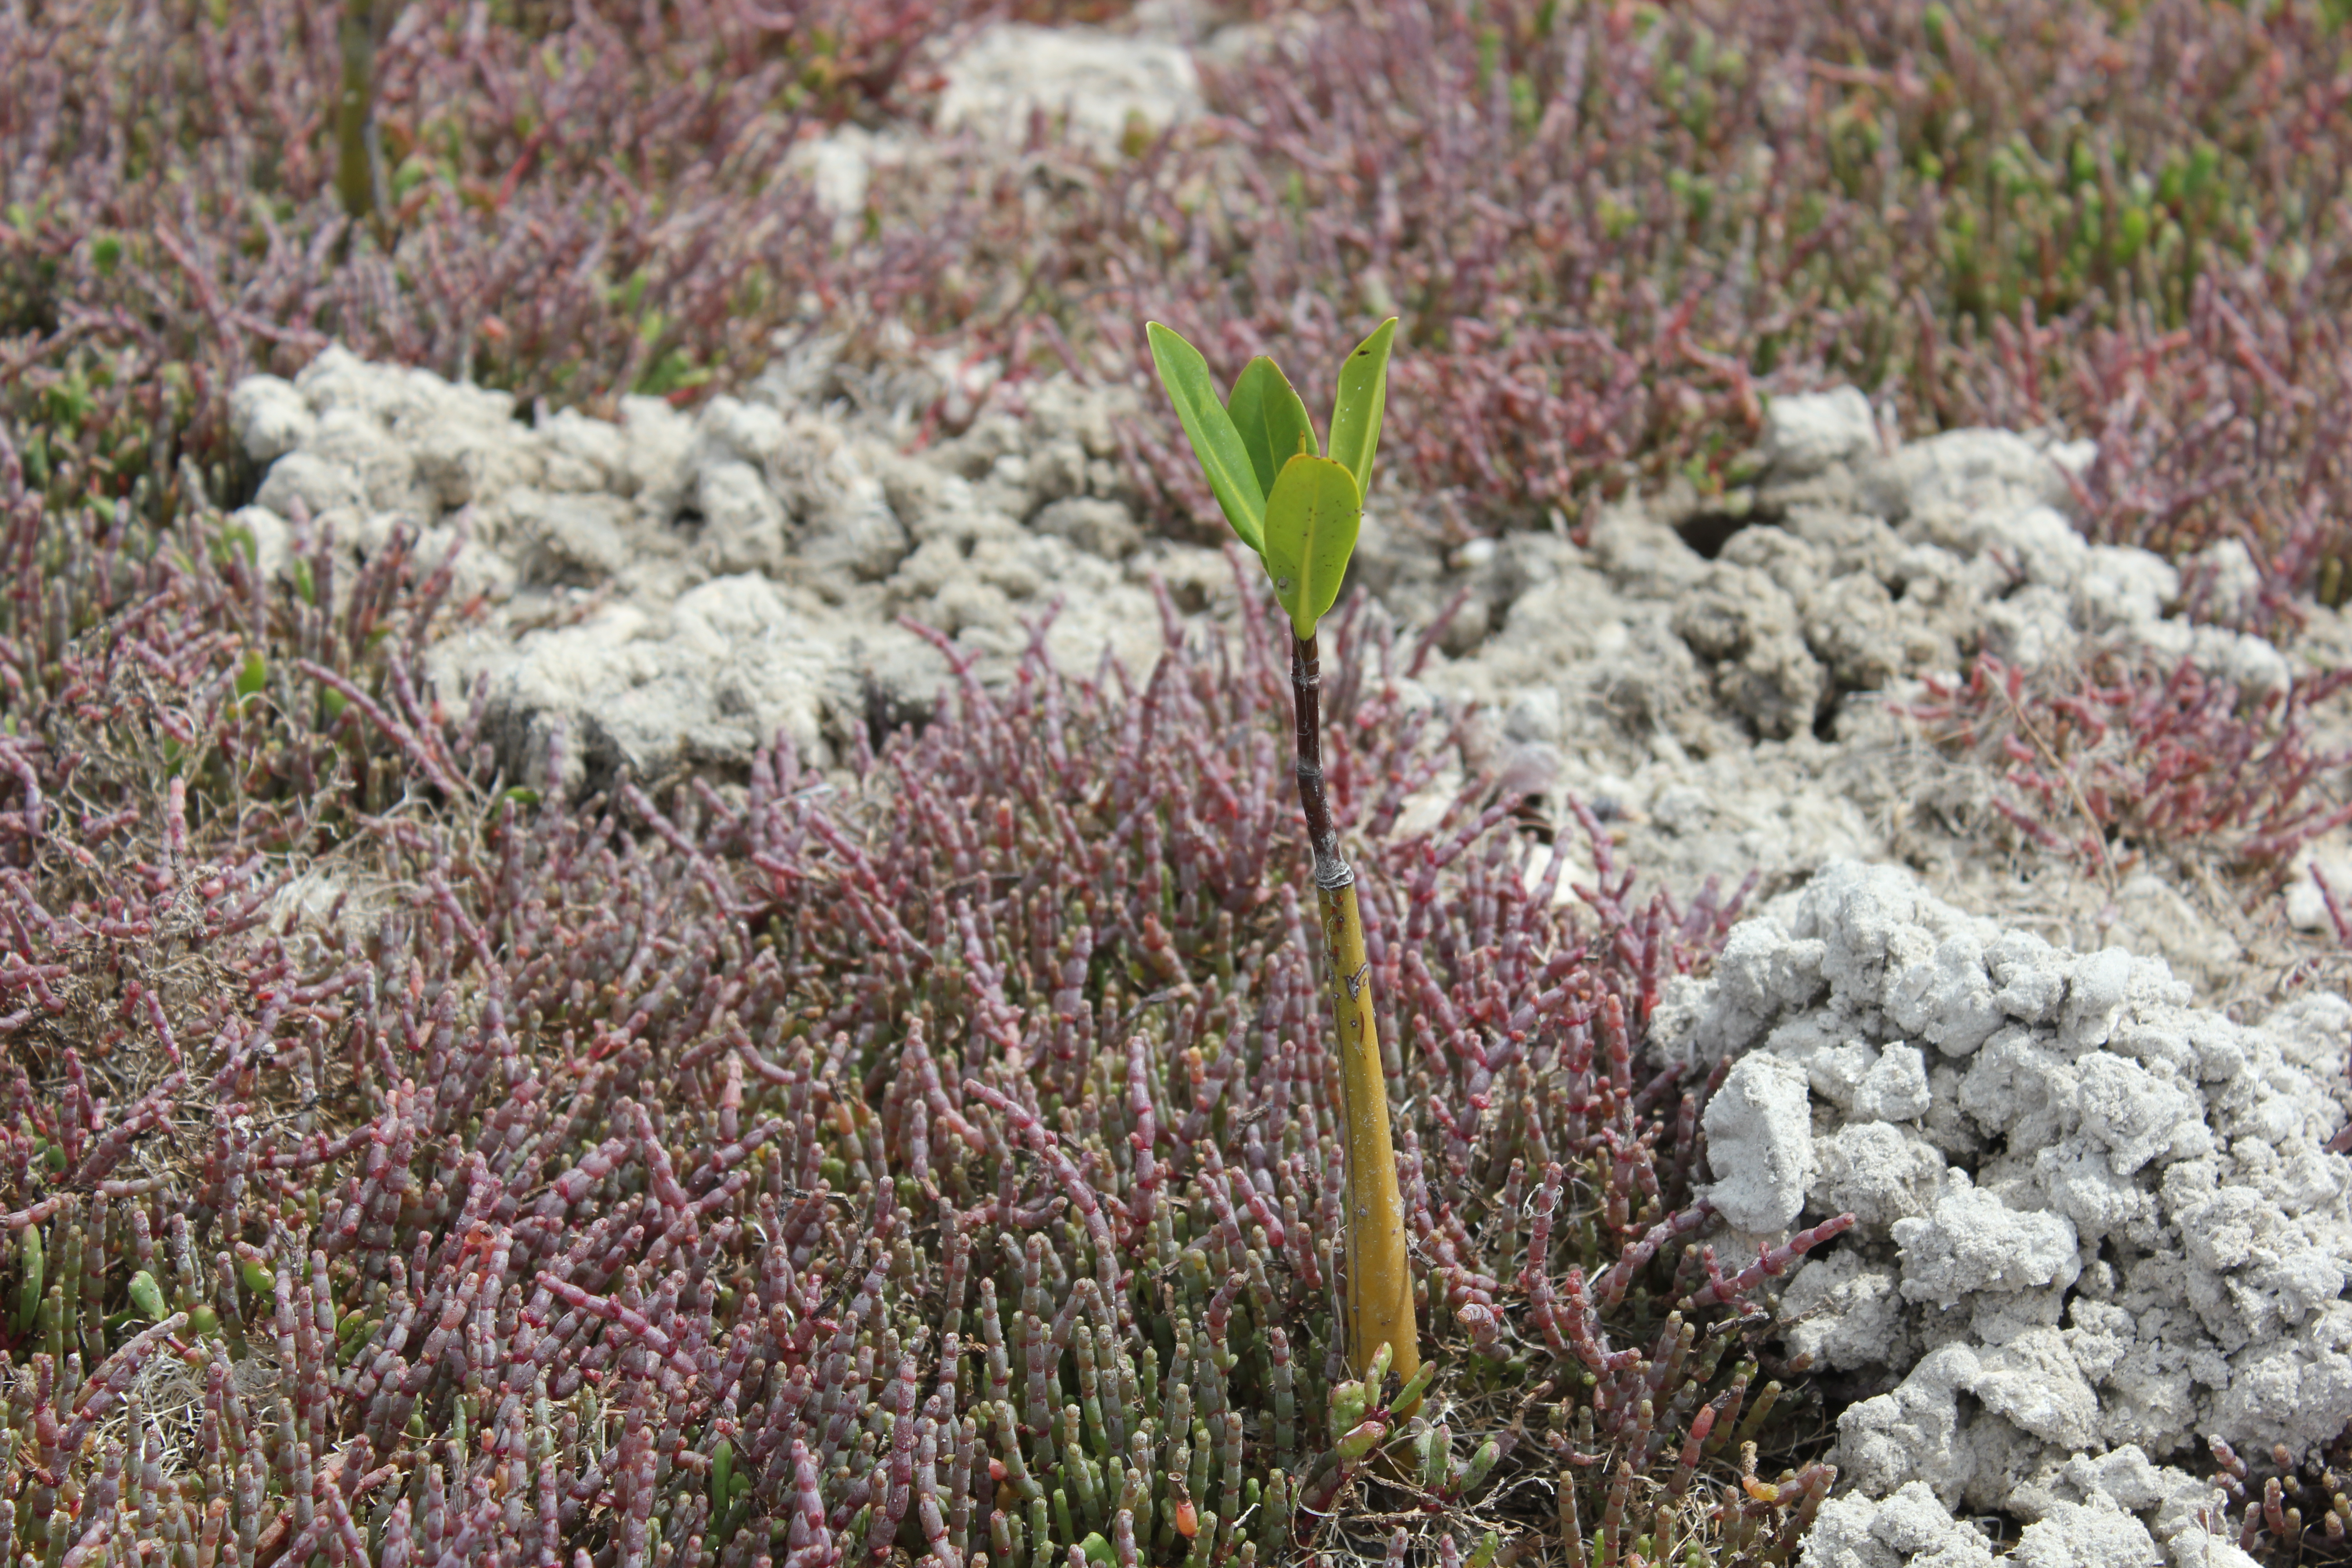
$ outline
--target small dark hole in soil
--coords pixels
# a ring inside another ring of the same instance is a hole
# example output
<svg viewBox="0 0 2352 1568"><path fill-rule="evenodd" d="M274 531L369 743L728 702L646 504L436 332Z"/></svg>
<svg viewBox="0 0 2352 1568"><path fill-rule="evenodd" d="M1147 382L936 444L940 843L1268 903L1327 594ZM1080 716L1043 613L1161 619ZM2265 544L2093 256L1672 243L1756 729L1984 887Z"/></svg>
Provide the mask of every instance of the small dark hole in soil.
<svg viewBox="0 0 2352 1568"><path fill-rule="evenodd" d="M1840 697L1832 695L1822 701L1817 708L1811 728L1816 738L1825 743L1835 741L1835 723L1840 706Z"/></svg>
<svg viewBox="0 0 2352 1568"><path fill-rule="evenodd" d="M903 729L911 736L919 736L927 724L929 716L898 701L880 683L868 679L864 688L864 715L868 744L878 756L889 736Z"/></svg>
<svg viewBox="0 0 2352 1568"><path fill-rule="evenodd" d="M230 452L213 466L215 484L208 489L216 489L215 503L225 511L234 511L255 502L266 474L267 465L256 463L246 456L241 447L232 444Z"/></svg>
<svg viewBox="0 0 2352 1568"><path fill-rule="evenodd" d="M1825 1411L1834 1420L1834 1415L1854 1404L1892 1391L1901 1381L1900 1376L1888 1369L1865 1368L1856 1372L1816 1373L1814 1386L1822 1395Z"/></svg>
<svg viewBox="0 0 2352 1568"><path fill-rule="evenodd" d="M1752 513L1736 515L1723 512L1701 512L1675 525L1675 531L1688 546L1703 559L1717 559L1731 537L1757 521Z"/></svg>

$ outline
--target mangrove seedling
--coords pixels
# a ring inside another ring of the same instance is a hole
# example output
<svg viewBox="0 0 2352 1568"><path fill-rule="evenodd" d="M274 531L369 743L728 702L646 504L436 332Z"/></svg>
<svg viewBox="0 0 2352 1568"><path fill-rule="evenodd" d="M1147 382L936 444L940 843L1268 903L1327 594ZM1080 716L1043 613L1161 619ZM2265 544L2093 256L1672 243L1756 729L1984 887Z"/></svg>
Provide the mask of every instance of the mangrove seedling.
<svg viewBox="0 0 2352 1568"><path fill-rule="evenodd" d="M374 228L380 243L387 240L383 163L379 125L375 114L378 92L377 53L404 0L347 0L338 27L341 73L335 110L337 155L335 183L341 205L355 226L362 222ZM341 245L348 248L351 235L347 229Z"/></svg>
<svg viewBox="0 0 2352 1568"><path fill-rule="evenodd" d="M1310 842L1341 1079L1348 1198L1344 1232L1348 1359L1360 1376L1381 1357L1407 1381L1420 1366L1402 1212L1354 873L1339 847L1327 797L1319 737L1318 620L1336 600L1358 533L1384 412L1386 371L1397 320L1391 318L1349 353L1340 369L1324 454L1299 395L1272 360L1261 355L1245 365L1227 397L1221 397L1203 357L1180 335L1155 321L1146 325L1155 366L1220 507L1239 538L1261 557L1291 628L1297 781Z"/></svg>

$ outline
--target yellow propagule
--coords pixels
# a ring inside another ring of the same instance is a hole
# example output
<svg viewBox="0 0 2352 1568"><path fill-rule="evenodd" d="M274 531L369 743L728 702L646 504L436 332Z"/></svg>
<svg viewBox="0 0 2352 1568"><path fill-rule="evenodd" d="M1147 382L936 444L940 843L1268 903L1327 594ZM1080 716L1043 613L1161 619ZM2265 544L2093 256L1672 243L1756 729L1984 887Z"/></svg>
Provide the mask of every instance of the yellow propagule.
<svg viewBox="0 0 2352 1568"><path fill-rule="evenodd" d="M1297 776L1311 841L1341 1079L1348 1199L1345 1242L1350 1363L1360 1375L1382 1344L1391 1347L1397 1377L1408 1381L1418 1368L1417 1333L1400 1189L1397 1177L1384 1074L1370 994L1370 969L1353 871L1339 851L1325 794L1319 751L1319 673L1316 638L1294 638L1293 678L1297 746Z"/></svg>

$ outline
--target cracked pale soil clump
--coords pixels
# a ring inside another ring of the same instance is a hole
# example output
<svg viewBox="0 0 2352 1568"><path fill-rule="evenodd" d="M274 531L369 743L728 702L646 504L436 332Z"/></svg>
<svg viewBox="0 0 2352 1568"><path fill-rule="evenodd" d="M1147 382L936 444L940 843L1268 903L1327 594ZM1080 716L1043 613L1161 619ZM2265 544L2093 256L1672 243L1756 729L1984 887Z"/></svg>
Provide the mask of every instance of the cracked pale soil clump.
<svg viewBox="0 0 2352 1568"><path fill-rule="evenodd" d="M2331 1444L2352 1419L2352 1304L2341 1300L2352 1250L2344 1156L2326 1152L2352 1108L2340 1061L2352 1008L2333 994L2309 994L2250 1027L2193 1006L2162 962L2112 950L2078 955L1954 910L1893 868L1837 862L1737 929L1709 979L1678 983L1654 1026L1654 1046L1699 1063L1734 1056L1733 1076L1801 1082L1765 1113L1793 1158L1745 1166L1718 1190L1782 1185L1772 1217L1853 1212L1848 1245L1798 1269L1782 1297L1793 1348L1874 1393L1842 1411L1833 1457L1853 1496L1823 1526L1866 1564L1872 1558L1861 1500L1884 1499L1916 1523L1928 1505L2031 1521L2026 1544L2085 1530L2131 1543L2138 1563L2188 1531L2175 1563L2209 1549L2193 1519L2211 1500L2208 1484L2158 1461L2192 1458L2205 1436L2305 1457Z"/></svg>

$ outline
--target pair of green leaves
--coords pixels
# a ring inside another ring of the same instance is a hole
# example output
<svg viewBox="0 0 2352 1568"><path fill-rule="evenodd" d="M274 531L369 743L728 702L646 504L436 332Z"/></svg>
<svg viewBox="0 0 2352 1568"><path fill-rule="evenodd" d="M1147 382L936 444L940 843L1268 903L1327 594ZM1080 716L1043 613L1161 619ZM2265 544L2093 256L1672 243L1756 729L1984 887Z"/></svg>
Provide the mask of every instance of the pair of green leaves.
<svg viewBox="0 0 2352 1568"><path fill-rule="evenodd" d="M1320 454L1303 401L1271 359L1260 355L1244 367L1228 399L1220 398L1204 358L1181 336L1155 321L1146 325L1156 367L1215 497L1237 536L1261 556L1297 637L1307 638L1335 601L1357 537L1384 412L1387 365L1397 320L1390 318L1350 353L1341 367L1331 418L1329 455Z"/></svg>

